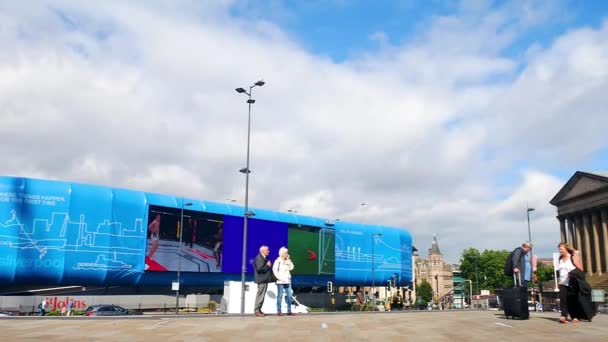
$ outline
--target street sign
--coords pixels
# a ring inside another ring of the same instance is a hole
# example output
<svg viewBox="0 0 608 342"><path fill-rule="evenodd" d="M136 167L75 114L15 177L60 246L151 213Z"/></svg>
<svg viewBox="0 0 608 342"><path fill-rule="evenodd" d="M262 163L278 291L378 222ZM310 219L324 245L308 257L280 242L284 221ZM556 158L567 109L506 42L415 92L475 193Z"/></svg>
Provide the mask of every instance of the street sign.
<svg viewBox="0 0 608 342"><path fill-rule="evenodd" d="M180 283L178 282L172 282L172 291L179 291Z"/></svg>
<svg viewBox="0 0 608 342"><path fill-rule="evenodd" d="M604 290L600 289L592 289L592 293L591 294L592 298L592 302L604 302L605 300L605 294Z"/></svg>

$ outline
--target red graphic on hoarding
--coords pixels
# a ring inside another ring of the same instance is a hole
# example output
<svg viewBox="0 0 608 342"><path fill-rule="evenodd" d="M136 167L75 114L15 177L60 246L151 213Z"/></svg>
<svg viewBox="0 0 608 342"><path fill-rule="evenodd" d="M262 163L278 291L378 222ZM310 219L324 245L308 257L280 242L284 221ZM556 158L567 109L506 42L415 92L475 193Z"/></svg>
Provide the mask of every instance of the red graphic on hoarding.
<svg viewBox="0 0 608 342"><path fill-rule="evenodd" d="M308 260L311 261L317 260L317 255L314 251L310 250L306 249L308 250L306 250L309 254Z"/></svg>
<svg viewBox="0 0 608 342"><path fill-rule="evenodd" d="M149 257L147 257L146 256L145 261L147 267L146 270L151 271L167 271L167 269L163 266L155 261Z"/></svg>
<svg viewBox="0 0 608 342"><path fill-rule="evenodd" d="M211 255L204 253L196 249L190 248L189 251L198 255L202 257L202 258L209 259L215 259L215 257Z"/></svg>

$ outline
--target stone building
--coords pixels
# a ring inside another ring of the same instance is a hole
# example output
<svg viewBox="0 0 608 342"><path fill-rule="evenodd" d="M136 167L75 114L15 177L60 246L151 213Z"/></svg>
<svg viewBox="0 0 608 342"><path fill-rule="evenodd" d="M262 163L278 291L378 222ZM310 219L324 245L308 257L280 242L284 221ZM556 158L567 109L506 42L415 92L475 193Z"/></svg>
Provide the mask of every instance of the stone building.
<svg viewBox="0 0 608 342"><path fill-rule="evenodd" d="M445 262L439 248L436 236L434 235L432 244L429 250L427 259L423 259L419 256L415 256L414 269L416 286L425 281L432 285L431 286L433 290L433 301L436 303L441 302L446 294L451 294L453 287L453 278L452 267L449 262Z"/></svg>
<svg viewBox="0 0 608 342"><path fill-rule="evenodd" d="M587 274L587 280L593 288L599 288L608 289L608 173L596 173L577 171L568 181L549 203L557 207L557 218L560 224L560 240L566 242L581 253L584 270Z"/></svg>

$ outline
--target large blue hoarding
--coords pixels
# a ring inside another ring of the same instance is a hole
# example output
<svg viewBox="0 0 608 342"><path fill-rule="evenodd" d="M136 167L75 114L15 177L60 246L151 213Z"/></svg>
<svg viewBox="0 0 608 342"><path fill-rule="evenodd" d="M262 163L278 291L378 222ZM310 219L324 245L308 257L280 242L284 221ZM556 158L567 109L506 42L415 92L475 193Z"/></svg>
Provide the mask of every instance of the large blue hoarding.
<svg viewBox="0 0 608 342"><path fill-rule="evenodd" d="M0 284L91 285L166 285L175 279L175 271L179 264L184 285L222 286L224 280L240 279L243 232L243 208L238 206L143 192L67 182L0 176ZM262 244L270 246L272 261L280 247L287 246L296 266L293 282L302 285L321 285L327 280L346 285L371 285L373 267L375 281L379 284L396 275L400 285L408 285L412 280L411 236L405 229L343 222L327 222L323 219L253 208L256 217L248 219L247 260L248 279L252 276L251 262Z"/></svg>

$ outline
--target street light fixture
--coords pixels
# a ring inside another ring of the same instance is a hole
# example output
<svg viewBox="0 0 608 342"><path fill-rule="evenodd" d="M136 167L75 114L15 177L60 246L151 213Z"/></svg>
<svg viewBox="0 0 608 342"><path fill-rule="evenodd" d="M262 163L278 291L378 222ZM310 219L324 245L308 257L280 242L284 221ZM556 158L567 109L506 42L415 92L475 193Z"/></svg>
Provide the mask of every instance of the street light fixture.
<svg viewBox="0 0 608 342"><path fill-rule="evenodd" d="M239 93L243 93L247 95L249 99L245 102L248 104L248 118L247 141L246 163L246 167L239 170L239 172L246 174L245 195L243 231L243 248L242 253L241 286L241 314L244 314L245 308L245 288L246 290L245 281L246 267L247 235L248 217L253 216L248 207L249 177L251 172L250 167L250 142L251 120L251 105L255 103L255 101L252 97L252 89L257 86L262 86L266 83L261 80L249 87L249 93L243 88L236 88L235 90Z"/></svg>
<svg viewBox="0 0 608 342"><path fill-rule="evenodd" d="M435 302L438 307L439 307L439 291L438 280L438 276L436 273L434 277L435 279L436 285L436 289Z"/></svg>
<svg viewBox="0 0 608 342"><path fill-rule="evenodd" d="M182 252L182 244L183 228L183 224L184 206L190 206L194 205L190 202L184 203L184 199L182 199L181 213L180 218L180 224L179 249L178 269L177 274L177 282L178 286L176 290L176 316L179 312L179 289L181 284L180 283L181 270Z"/></svg>
<svg viewBox="0 0 608 342"><path fill-rule="evenodd" d="M376 234L372 234L372 254L371 258L372 262L372 302L373 307L372 311L376 311L376 307L375 282L375 249L374 247L376 242L376 238L379 238L383 235L380 233L374 233Z"/></svg>
<svg viewBox="0 0 608 342"><path fill-rule="evenodd" d="M472 280L465 279L464 282L469 282L469 286L470 304L469 309L471 309L473 308L472 297L473 296L472 291Z"/></svg>
<svg viewBox="0 0 608 342"><path fill-rule="evenodd" d="M528 231L528 241L530 244L530 251L529 253L531 278L532 282L532 288L531 292L532 302L534 307L534 311L536 311L535 290L535 284L533 270L533 255L532 251L533 249L531 236L530 221L530 212L534 211L535 209L527 206L527 210L526 211L527 215Z"/></svg>

